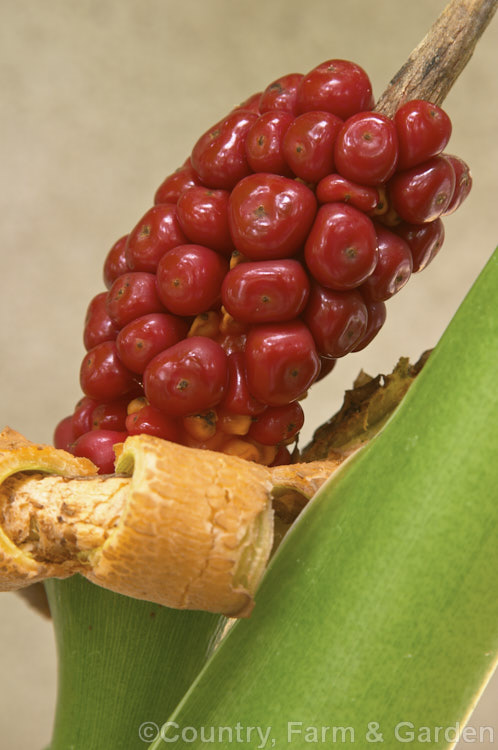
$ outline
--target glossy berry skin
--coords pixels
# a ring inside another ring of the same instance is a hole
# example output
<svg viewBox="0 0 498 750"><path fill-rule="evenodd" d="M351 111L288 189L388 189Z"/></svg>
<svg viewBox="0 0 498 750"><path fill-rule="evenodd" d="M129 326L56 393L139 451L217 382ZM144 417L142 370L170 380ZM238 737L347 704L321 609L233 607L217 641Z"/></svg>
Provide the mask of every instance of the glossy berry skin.
<svg viewBox="0 0 498 750"><path fill-rule="evenodd" d="M115 280L120 276L130 270L131 270L127 263L126 256L126 248L128 235L125 235L116 241L109 251L104 262L103 275L104 283L107 289L110 289Z"/></svg>
<svg viewBox="0 0 498 750"><path fill-rule="evenodd" d="M194 186L202 185L201 180L193 168L189 158L186 163L165 179L158 188L153 199L155 204L176 203L183 192Z"/></svg>
<svg viewBox="0 0 498 750"><path fill-rule="evenodd" d="M187 316L194 316L208 310L216 305L220 295L221 285L228 268L228 261L219 254L209 248L199 245L187 244L178 246L165 255L159 264L157 271L157 287L160 298L168 310L176 315Z"/></svg>
<svg viewBox="0 0 498 750"><path fill-rule="evenodd" d="M252 396L248 389L245 365L245 361L243 352L234 352L229 354L227 359L228 379L226 388L223 400L219 407L226 412L239 415L249 415L251 416L261 414L268 406L262 403Z"/></svg>
<svg viewBox="0 0 498 750"><path fill-rule="evenodd" d="M318 111L311 111L303 114L296 118L287 130L283 142L283 153L287 163L295 175L306 182L315 183L334 170L334 146L337 135L343 123L341 119L331 113Z"/></svg>
<svg viewBox="0 0 498 750"><path fill-rule="evenodd" d="M57 449L69 451L71 446L75 442L75 437L72 424L72 415L69 415L61 420L57 425L54 432L53 441L54 447Z"/></svg>
<svg viewBox="0 0 498 750"><path fill-rule="evenodd" d="M297 101L297 112L301 113L316 110L326 111L336 115L344 120L356 113L368 110L373 107L372 86L367 74L360 66L345 60L336 59L326 61L317 66L304 76L298 88Z"/></svg>
<svg viewBox="0 0 498 750"><path fill-rule="evenodd" d="M71 447L71 451L75 456L89 458L99 469L99 474L110 474L114 473L114 465L115 461L114 444L124 442L128 436L128 433L124 431L102 430L93 430L82 435L75 441Z"/></svg>
<svg viewBox="0 0 498 750"><path fill-rule="evenodd" d="M408 244L395 233L380 225L376 225L378 248L378 260L375 270L362 286L362 291L369 302L376 302L385 301L401 290L407 283L412 272L413 261Z"/></svg>
<svg viewBox="0 0 498 750"><path fill-rule="evenodd" d="M304 424L304 413L300 403L296 401L287 405L274 407L270 407L261 415L254 419L247 435L254 440L264 445L276 445L292 441Z"/></svg>
<svg viewBox="0 0 498 750"><path fill-rule="evenodd" d="M99 343L115 340L119 330L110 317L107 311L107 301L108 293L104 292L97 295L91 300L86 313L83 339L86 350L90 350Z"/></svg>
<svg viewBox="0 0 498 750"><path fill-rule="evenodd" d="M257 114L247 110L241 110L233 113L210 129L198 140L192 152L191 158L192 166L204 184L209 187L230 190L244 177L251 172L246 156L245 145L246 136L251 126L257 119Z"/></svg>
<svg viewBox="0 0 498 750"><path fill-rule="evenodd" d="M329 174L320 181L316 188L316 196L319 203L327 203L342 202L347 203L363 212L367 213L373 211L376 207L380 198L378 190L374 187L370 187L355 183L338 174Z"/></svg>
<svg viewBox="0 0 498 750"><path fill-rule="evenodd" d="M124 365L131 371L139 374L143 373L147 365L157 354L173 345L186 336L189 327L188 322L181 318L166 313L154 313L137 318L121 329L116 340L117 350L120 358Z"/></svg>
<svg viewBox="0 0 498 750"><path fill-rule="evenodd" d="M406 169L421 163L443 151L450 138L452 130L451 121L447 114L439 107L424 100L411 100L400 107L395 114L394 121L398 136L399 146L398 169Z"/></svg>
<svg viewBox="0 0 498 750"><path fill-rule="evenodd" d="M286 75L272 82L261 95L259 103L259 112L264 113L277 110L284 111L293 114L297 114L297 93L299 85L304 76L299 73L295 73Z"/></svg>
<svg viewBox="0 0 498 750"><path fill-rule="evenodd" d="M184 244L187 240L178 219L175 204L162 204L153 207L147 211L131 232L128 238L126 249L127 262L131 270L155 273L158 264L163 255L169 250L180 244Z"/></svg>
<svg viewBox="0 0 498 750"><path fill-rule="evenodd" d="M245 359L247 375L247 383L250 391L256 399L271 406L282 406L302 397L319 373L320 365L313 338L308 328L300 321L294 321L276 324L264 324L252 327L248 334L245 351Z"/></svg>
<svg viewBox="0 0 498 750"><path fill-rule="evenodd" d="M126 420L126 428L129 434L146 434L150 435L173 442L179 442L181 433L177 422L159 410L150 405L146 405L139 411L129 415Z"/></svg>
<svg viewBox="0 0 498 750"><path fill-rule="evenodd" d="M352 351L357 352L366 348L377 334L385 323L387 312L385 302L368 302L366 303L368 315L367 327L363 335L354 347Z"/></svg>
<svg viewBox="0 0 498 750"><path fill-rule="evenodd" d="M88 352L83 359L80 371L80 382L83 392L91 398L100 401L112 400L123 396L133 390L136 386L136 381L132 373L124 366L119 358L115 342L103 342Z"/></svg>
<svg viewBox="0 0 498 750"><path fill-rule="evenodd" d="M195 244L205 245L212 249L225 255L230 255L233 249L233 243L230 235L228 223L228 203L230 195L228 191L211 189L199 186L195 186L181 194L177 204L177 214L180 225L189 242ZM182 242L176 244L186 244Z"/></svg>
<svg viewBox="0 0 498 750"><path fill-rule="evenodd" d="M445 158L449 161L452 166L455 173L455 188L450 203L445 211L443 215L446 216L451 214L456 211L469 194L472 187L472 177L468 165L461 159L455 156L444 154Z"/></svg>
<svg viewBox="0 0 498 750"><path fill-rule="evenodd" d="M449 206L455 189L455 172L450 162L444 156L435 156L422 164L400 172L396 173L389 183L389 195L392 206L402 220L414 224L420 224L433 221L443 215Z"/></svg>
<svg viewBox="0 0 498 750"><path fill-rule="evenodd" d="M92 417L94 409L98 406L99 401L85 396L80 399L76 405L75 410L71 418L74 437L75 439L86 432L90 431L92 428Z"/></svg>
<svg viewBox="0 0 498 750"><path fill-rule="evenodd" d="M412 258L412 272L417 272L423 270L434 258L439 251L444 241L444 225L440 218L427 224L419 225L414 225L403 223L396 226L394 230L396 234L406 241L409 246Z"/></svg>
<svg viewBox="0 0 498 750"><path fill-rule="evenodd" d="M298 261L291 259L240 263L226 275L222 287L222 302L227 311L236 319L246 323L277 322L291 320L300 315L306 304L310 285L308 277L303 267Z"/></svg>
<svg viewBox="0 0 498 750"><path fill-rule="evenodd" d="M344 292L334 291L316 284L311 289L310 298L304 315L304 319L310 329L316 344L317 350L320 355L336 359L352 351L367 329L368 317L367 307L362 296L358 291L354 290Z"/></svg>
<svg viewBox="0 0 498 750"><path fill-rule="evenodd" d="M107 311L114 324L120 329L136 318L146 314L164 311L164 307L158 295L156 287L156 278L154 274L143 272L130 272L120 277L115 281L108 294L107 301Z"/></svg>
<svg viewBox="0 0 498 750"><path fill-rule="evenodd" d="M127 406L129 399L125 398L107 402L103 402L97 405L93 411L92 416L92 430L102 429L118 431L126 431Z"/></svg>
<svg viewBox="0 0 498 750"><path fill-rule="evenodd" d="M265 260L289 257L297 253L305 240L316 213L316 200L312 191L302 183L281 176L269 174L255 174L247 177L236 185L231 194L229 209L229 225L236 249L250 260Z"/></svg>
<svg viewBox="0 0 498 750"><path fill-rule="evenodd" d="M144 388L147 399L155 407L163 411L166 415L175 417L198 413L217 405L222 400L227 382L227 357L221 346L209 338L194 336L183 340L156 356L148 365L144 374Z"/></svg>
<svg viewBox="0 0 498 750"><path fill-rule="evenodd" d="M369 112L360 112L349 118L338 133L335 143L334 158L337 171L351 181L370 186L374 186L388 180L393 174L396 167L398 155L398 141L396 129L392 120L379 113Z"/></svg>
<svg viewBox="0 0 498 750"><path fill-rule="evenodd" d="M377 260L377 239L373 223L366 215L355 208L344 203L331 203L322 206L319 210L305 245L305 257L308 268L314 278L322 285L328 288L339 290L353 289L363 283L374 270Z"/></svg>
<svg viewBox="0 0 498 750"><path fill-rule="evenodd" d="M271 111L261 115L251 127L247 135L245 147L248 163L254 172L276 173L286 176L291 176L291 171L285 159L282 146L285 135L294 118L289 112L279 111Z"/></svg>

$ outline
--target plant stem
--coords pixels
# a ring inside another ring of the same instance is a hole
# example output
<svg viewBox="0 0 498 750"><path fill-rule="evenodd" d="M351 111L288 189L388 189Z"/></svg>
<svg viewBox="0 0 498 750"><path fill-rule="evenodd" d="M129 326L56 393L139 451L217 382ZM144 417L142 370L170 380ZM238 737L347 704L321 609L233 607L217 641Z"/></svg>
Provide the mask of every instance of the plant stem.
<svg viewBox="0 0 498 750"><path fill-rule="evenodd" d="M47 581L46 588L54 623L59 665L57 706L51 750L87 750L91 749L140 747L139 729L146 721L161 725L176 706L209 656L226 621L223 617L204 612L178 611L115 594L88 582L79 575L69 579Z"/></svg>
<svg viewBox="0 0 498 750"><path fill-rule="evenodd" d="M423 99L439 105L443 102L458 77L469 61L479 39L492 19L498 7L498 0L451 0L420 43L413 51L408 59L396 74L374 108L390 118L402 104L412 99Z"/></svg>

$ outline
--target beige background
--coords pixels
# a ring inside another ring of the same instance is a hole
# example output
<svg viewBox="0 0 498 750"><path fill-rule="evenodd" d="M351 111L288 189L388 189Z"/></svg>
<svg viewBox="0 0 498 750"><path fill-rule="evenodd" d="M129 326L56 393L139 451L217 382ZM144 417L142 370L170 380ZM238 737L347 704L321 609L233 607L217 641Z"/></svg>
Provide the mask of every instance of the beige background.
<svg viewBox="0 0 498 750"><path fill-rule="evenodd" d="M153 192L162 179L185 159L199 135L231 107L285 72L304 72L331 56L352 59L367 68L378 96L445 3L438 0L391 0L335 2L331 0L253 0L249 3L225 0L193 0L181 3L164 0L3 0L0 11L1 234L0 419L35 440L50 441L55 422L71 410L79 397L78 372L82 354L82 322L89 299L102 289L101 270L106 252L116 239L130 230L152 202ZM495 20L445 105L455 127L449 150L469 161L476 185L464 208L446 221L446 244L439 258L388 305L388 322L367 351L347 357L308 399L306 436L339 405L343 392L361 367L373 374L390 369L401 354L416 358L424 349L434 345L496 244L497 95L496 56L498 25ZM55 655L51 629L11 593L0 596L0 746L7 749L40 748L49 738L55 691ZM497 682L472 720L472 725L493 724L498 743Z"/></svg>

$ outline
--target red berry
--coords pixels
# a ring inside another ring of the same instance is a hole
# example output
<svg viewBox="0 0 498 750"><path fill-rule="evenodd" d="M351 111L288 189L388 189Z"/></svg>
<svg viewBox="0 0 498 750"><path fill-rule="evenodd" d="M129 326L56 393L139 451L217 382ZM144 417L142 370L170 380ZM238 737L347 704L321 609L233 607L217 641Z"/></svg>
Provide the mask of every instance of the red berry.
<svg viewBox="0 0 498 750"><path fill-rule="evenodd" d="M128 436L128 432L105 430L94 430L84 434L78 438L72 446L71 451L75 456L89 458L99 469L99 473L104 474L110 474L114 473L114 466L115 460L114 445L125 441Z"/></svg>
<svg viewBox="0 0 498 750"><path fill-rule="evenodd" d="M315 183L334 170L334 146L337 135L342 125L342 120L330 113L319 111L311 111L303 114L296 118L287 130L283 142L283 154L288 164L296 176L308 182Z"/></svg>
<svg viewBox="0 0 498 750"><path fill-rule="evenodd" d="M444 225L440 218L434 221L421 225L414 225L403 223L395 227L395 233L404 239L409 246L413 263L412 272L417 272L423 270L434 258L439 251L444 241Z"/></svg>
<svg viewBox="0 0 498 750"><path fill-rule="evenodd" d="M287 112L293 114L297 113L297 89L304 75L297 73L286 75L276 80L269 85L262 94L259 103L259 109L261 113L278 110Z"/></svg>
<svg viewBox="0 0 498 750"><path fill-rule="evenodd" d="M249 130L246 140L246 154L249 165L256 172L263 172L280 174L286 176L292 175L286 161L282 149L283 140L289 126L293 121L293 115L288 112L280 111L269 111L259 117Z"/></svg>
<svg viewBox="0 0 498 750"><path fill-rule="evenodd" d="M179 442L180 438L180 430L176 421L166 415L161 411L150 405L146 405L140 411L130 414L126 420L126 428L130 435L139 434L146 434L150 435L173 442Z"/></svg>
<svg viewBox="0 0 498 750"><path fill-rule="evenodd" d="M88 396L99 401L113 400L128 393L136 387L136 381L133 375L122 363L118 355L115 342L103 342L88 352L83 359L80 372L80 381L83 392Z"/></svg>
<svg viewBox="0 0 498 750"><path fill-rule="evenodd" d="M259 114L259 102L261 98L262 92L260 91L253 94L246 99L234 108L231 112L246 111L250 111Z"/></svg>
<svg viewBox="0 0 498 750"><path fill-rule="evenodd" d="M462 160L456 156L444 154L444 156L451 164L455 173L455 188L450 203L444 213L444 216L451 214L461 205L468 195L472 187L472 177L468 165Z"/></svg>
<svg viewBox="0 0 498 750"><path fill-rule="evenodd" d="M316 188L316 196L319 203L327 203L342 202L350 204L361 211L366 213L374 210L378 204L380 197L378 190L373 187L369 187L355 183L338 174L329 174L320 181Z"/></svg>
<svg viewBox="0 0 498 750"><path fill-rule="evenodd" d="M368 317L367 328L357 344L355 346L352 351L357 352L364 349L373 339L384 325L386 318L386 307L384 302L366 302Z"/></svg>
<svg viewBox="0 0 498 750"><path fill-rule="evenodd" d="M125 398L98 404L93 411L92 416L92 430L101 429L119 431L124 431L126 427L127 407L129 399Z"/></svg>
<svg viewBox="0 0 498 750"><path fill-rule="evenodd" d="M253 327L248 333L245 354L248 387L250 391L258 400L271 406L282 406L303 396L318 374L320 366L312 335L306 325L297 320L278 324L265 324Z"/></svg>
<svg viewBox="0 0 498 750"><path fill-rule="evenodd" d="M263 260L284 258L296 254L301 247L312 224L316 211L316 202L313 192L302 183L281 176L269 174L255 174L247 177L237 184L231 195L229 207L229 225L236 249L251 260Z"/></svg>
<svg viewBox="0 0 498 750"><path fill-rule="evenodd" d="M245 366L244 354L241 352L234 352L229 354L227 361L228 375L228 380L224 398L220 405L221 409L227 412L239 415L254 415L262 413L267 407L252 396L248 389Z"/></svg>
<svg viewBox="0 0 498 750"><path fill-rule="evenodd" d="M314 338L319 354L335 359L343 356L354 348L366 331L368 319L367 307L361 294L355 290L343 292L329 290L317 284L312 287L304 318Z"/></svg>
<svg viewBox="0 0 498 750"><path fill-rule="evenodd" d="M191 244L178 246L165 255L159 264L157 271L157 287L160 298L168 310L177 315L194 316L206 311L215 306L219 299L222 281L228 269L227 260L214 251L204 246Z"/></svg>
<svg viewBox="0 0 498 750"><path fill-rule="evenodd" d="M226 387L227 377L227 356L220 345L206 337L194 336L183 340L159 354L148 365L144 374L144 387L146 396L152 405L171 416L184 416L197 413L213 407L221 401Z"/></svg>
<svg viewBox="0 0 498 750"><path fill-rule="evenodd" d="M398 142L396 130L392 120L381 114L372 112L360 112L349 118L344 124L336 137L334 154L336 169L345 177L355 182L371 186L387 181L395 171L398 154Z"/></svg>
<svg viewBox="0 0 498 750"><path fill-rule="evenodd" d="M368 301L373 302L385 301L398 292L408 281L411 275L413 262L408 244L402 238L380 225L376 226L378 246L378 260L375 270L362 286L362 290L365 294Z"/></svg>
<svg viewBox="0 0 498 750"><path fill-rule="evenodd" d="M201 180L191 165L189 158L186 163L172 174L165 178L163 182L156 191L154 199L154 204L176 203L183 192L194 186L202 185Z"/></svg>
<svg viewBox="0 0 498 750"><path fill-rule="evenodd" d="M184 233L191 243L205 245L225 255L230 255L233 249L233 243L230 235L228 223L228 203L230 195L228 191L211 189L198 186L185 191L178 200L177 209L178 220Z"/></svg>
<svg viewBox="0 0 498 750"><path fill-rule="evenodd" d="M320 370L319 374L314 382L318 382L325 378L334 368L338 360L320 355Z"/></svg>
<svg viewBox="0 0 498 750"><path fill-rule="evenodd" d="M257 118L255 113L245 110L241 110L233 113L205 133L197 142L193 149L191 159L193 167L202 181L209 187L231 190L236 184L240 180L251 172L246 156L245 147L245 142L248 131Z"/></svg>
<svg viewBox="0 0 498 750"><path fill-rule="evenodd" d="M108 294L107 303L107 310L110 317L117 327L121 328L136 318L146 314L165 311L157 292L156 285L156 278L154 274L143 272L130 272L121 276L115 281Z"/></svg>
<svg viewBox="0 0 498 750"><path fill-rule="evenodd" d="M85 396L77 402L72 418L72 422L74 437L75 439L92 429L92 417L94 409L98 406L99 401Z"/></svg>
<svg viewBox="0 0 498 750"><path fill-rule="evenodd" d="M131 232L127 240L126 254L128 265L133 270L154 273L160 260L165 253L176 246L185 243L187 239L179 222L175 205L170 203L155 206L148 210Z"/></svg>
<svg viewBox="0 0 498 750"><path fill-rule="evenodd" d="M394 175L389 184L389 195L392 206L402 220L414 224L420 224L433 221L446 212L450 204L455 188L455 172L450 162L444 156L436 156L423 163Z"/></svg>
<svg viewBox="0 0 498 750"><path fill-rule="evenodd" d="M254 440L264 445L277 445L281 443L287 443L295 438L297 434L304 424L304 413L302 408L296 400L295 402L283 406L269 407L260 417L255 417L249 430L248 436Z"/></svg>
<svg viewBox="0 0 498 750"><path fill-rule="evenodd" d="M69 451L75 439L71 414L60 421L57 425L54 432L53 441L54 447L57 449Z"/></svg>
<svg viewBox="0 0 498 750"><path fill-rule="evenodd" d="M405 169L417 165L442 152L450 139L452 128L450 118L442 109L424 100L412 100L407 102L398 109L394 117L394 122L398 135L399 147L398 168Z"/></svg>
<svg viewBox="0 0 498 750"><path fill-rule="evenodd" d="M345 60L328 60L317 66L304 77L299 85L297 97L297 111L301 113L314 110L328 111L344 120L356 113L371 109L373 105L372 88L367 74L359 65Z"/></svg>
<svg viewBox="0 0 498 750"><path fill-rule="evenodd" d="M292 457L289 451L285 446L281 445L278 449L275 457L273 461L269 466L274 466L289 465L292 461Z"/></svg>
<svg viewBox="0 0 498 750"><path fill-rule="evenodd" d="M114 324L107 311L107 301L108 293L104 292L95 296L90 303L86 313L83 339L85 348L88 350L102 342L115 340L119 330Z"/></svg>
<svg viewBox="0 0 498 750"><path fill-rule="evenodd" d="M309 280L301 264L294 259L240 263L225 276L222 287L222 302L227 311L236 319L248 323L275 322L290 320L299 316L305 307L309 291Z"/></svg>
<svg viewBox="0 0 498 750"><path fill-rule="evenodd" d="M307 265L311 273L320 284L329 288L340 290L350 289L362 284L374 270L377 260L377 241L374 225L367 216L355 208L344 203L331 203L322 206L319 210L305 245L305 256Z"/></svg>
<svg viewBox="0 0 498 750"><path fill-rule="evenodd" d="M103 275L104 283L107 289L110 289L115 280L120 276L130 270L131 270L127 263L126 254L126 246L128 238L128 235L126 235L117 240L108 253L104 264Z"/></svg>
<svg viewBox="0 0 498 750"><path fill-rule="evenodd" d="M117 349L120 359L129 370L136 373L143 373L147 365L157 354L176 343L186 336L189 326L187 321L173 315L161 313L155 313L143 316L132 321L121 330L116 341Z"/></svg>

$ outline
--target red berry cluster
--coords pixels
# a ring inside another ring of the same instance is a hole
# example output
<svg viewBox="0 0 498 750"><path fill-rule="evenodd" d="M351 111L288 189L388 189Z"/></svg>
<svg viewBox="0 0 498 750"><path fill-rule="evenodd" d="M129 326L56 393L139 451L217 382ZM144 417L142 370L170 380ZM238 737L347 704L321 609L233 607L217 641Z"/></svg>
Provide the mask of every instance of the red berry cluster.
<svg viewBox="0 0 498 750"><path fill-rule="evenodd" d="M372 87L365 70L351 62L330 59L306 74L286 75L236 108L199 138L188 161L158 187L153 205L128 234L115 242L103 265L106 291L96 295L89 305L84 332L86 354L81 365L81 386L85 396L56 430L55 443L94 460L104 472L113 470L113 445L130 434L147 433L191 446L216 449L268 464L290 460L286 445L293 443L304 421L300 401L312 384L332 370L336 359L366 346L385 323L385 302L405 285L411 274L427 266L442 245L444 233L441 217L455 211L471 189L471 176L463 160L442 153L451 135L450 119L439 107L418 99L401 106L392 119L373 111Z"/></svg>

